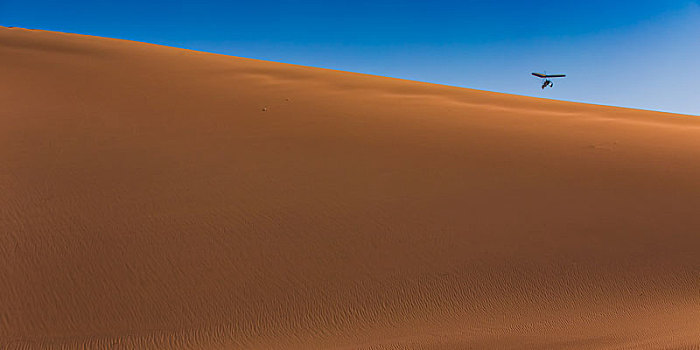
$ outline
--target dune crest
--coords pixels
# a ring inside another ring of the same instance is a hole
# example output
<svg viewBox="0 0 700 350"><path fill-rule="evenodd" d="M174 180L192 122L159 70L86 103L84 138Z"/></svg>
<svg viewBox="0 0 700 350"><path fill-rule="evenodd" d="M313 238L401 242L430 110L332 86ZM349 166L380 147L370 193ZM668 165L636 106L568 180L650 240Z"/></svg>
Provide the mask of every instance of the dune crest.
<svg viewBox="0 0 700 350"><path fill-rule="evenodd" d="M533 349L663 349L700 348L700 121L696 117L547 100L204 53L126 41L60 33L0 28L0 282L0 349L116 348L223 349L462 349L466 348Z"/></svg>

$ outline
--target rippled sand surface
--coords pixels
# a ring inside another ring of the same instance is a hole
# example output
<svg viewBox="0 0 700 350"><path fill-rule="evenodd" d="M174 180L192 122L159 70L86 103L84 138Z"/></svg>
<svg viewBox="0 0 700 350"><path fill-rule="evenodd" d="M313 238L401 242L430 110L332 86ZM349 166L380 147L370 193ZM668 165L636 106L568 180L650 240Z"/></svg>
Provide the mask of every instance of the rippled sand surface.
<svg viewBox="0 0 700 350"><path fill-rule="evenodd" d="M554 101L231 57L119 40L0 27L0 349L679 349L700 347L700 121L697 117Z"/></svg>

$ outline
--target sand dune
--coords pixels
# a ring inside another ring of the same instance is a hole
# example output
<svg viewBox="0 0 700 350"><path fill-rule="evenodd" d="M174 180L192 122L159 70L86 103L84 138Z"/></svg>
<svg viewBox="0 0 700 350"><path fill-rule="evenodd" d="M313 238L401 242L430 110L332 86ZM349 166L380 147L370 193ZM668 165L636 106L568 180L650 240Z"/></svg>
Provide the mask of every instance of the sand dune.
<svg viewBox="0 0 700 350"><path fill-rule="evenodd" d="M700 121L697 117L554 101L203 53L126 41L40 31L0 28L0 349L88 348L167 349L676 349L700 347Z"/></svg>

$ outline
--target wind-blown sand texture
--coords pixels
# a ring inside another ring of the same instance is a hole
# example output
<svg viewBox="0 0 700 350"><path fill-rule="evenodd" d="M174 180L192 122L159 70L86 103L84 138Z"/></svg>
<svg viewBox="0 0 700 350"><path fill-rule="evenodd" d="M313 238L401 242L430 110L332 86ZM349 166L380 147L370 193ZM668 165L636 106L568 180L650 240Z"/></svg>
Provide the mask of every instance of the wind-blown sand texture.
<svg viewBox="0 0 700 350"><path fill-rule="evenodd" d="M0 36L0 349L108 348L145 349L677 349L700 347L700 121L697 117L554 101L217 55L125 41L59 33L2 28Z"/></svg>

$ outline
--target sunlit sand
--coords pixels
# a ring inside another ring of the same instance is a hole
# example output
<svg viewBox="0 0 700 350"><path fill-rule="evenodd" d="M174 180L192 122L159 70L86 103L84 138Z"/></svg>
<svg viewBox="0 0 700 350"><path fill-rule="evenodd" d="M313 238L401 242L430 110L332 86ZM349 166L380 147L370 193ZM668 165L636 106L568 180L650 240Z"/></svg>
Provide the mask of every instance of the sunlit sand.
<svg viewBox="0 0 700 350"><path fill-rule="evenodd" d="M0 28L0 348L5 349L560 349L680 349L700 346L700 123L696 117L539 99L204 53L126 41L40 31Z"/></svg>

